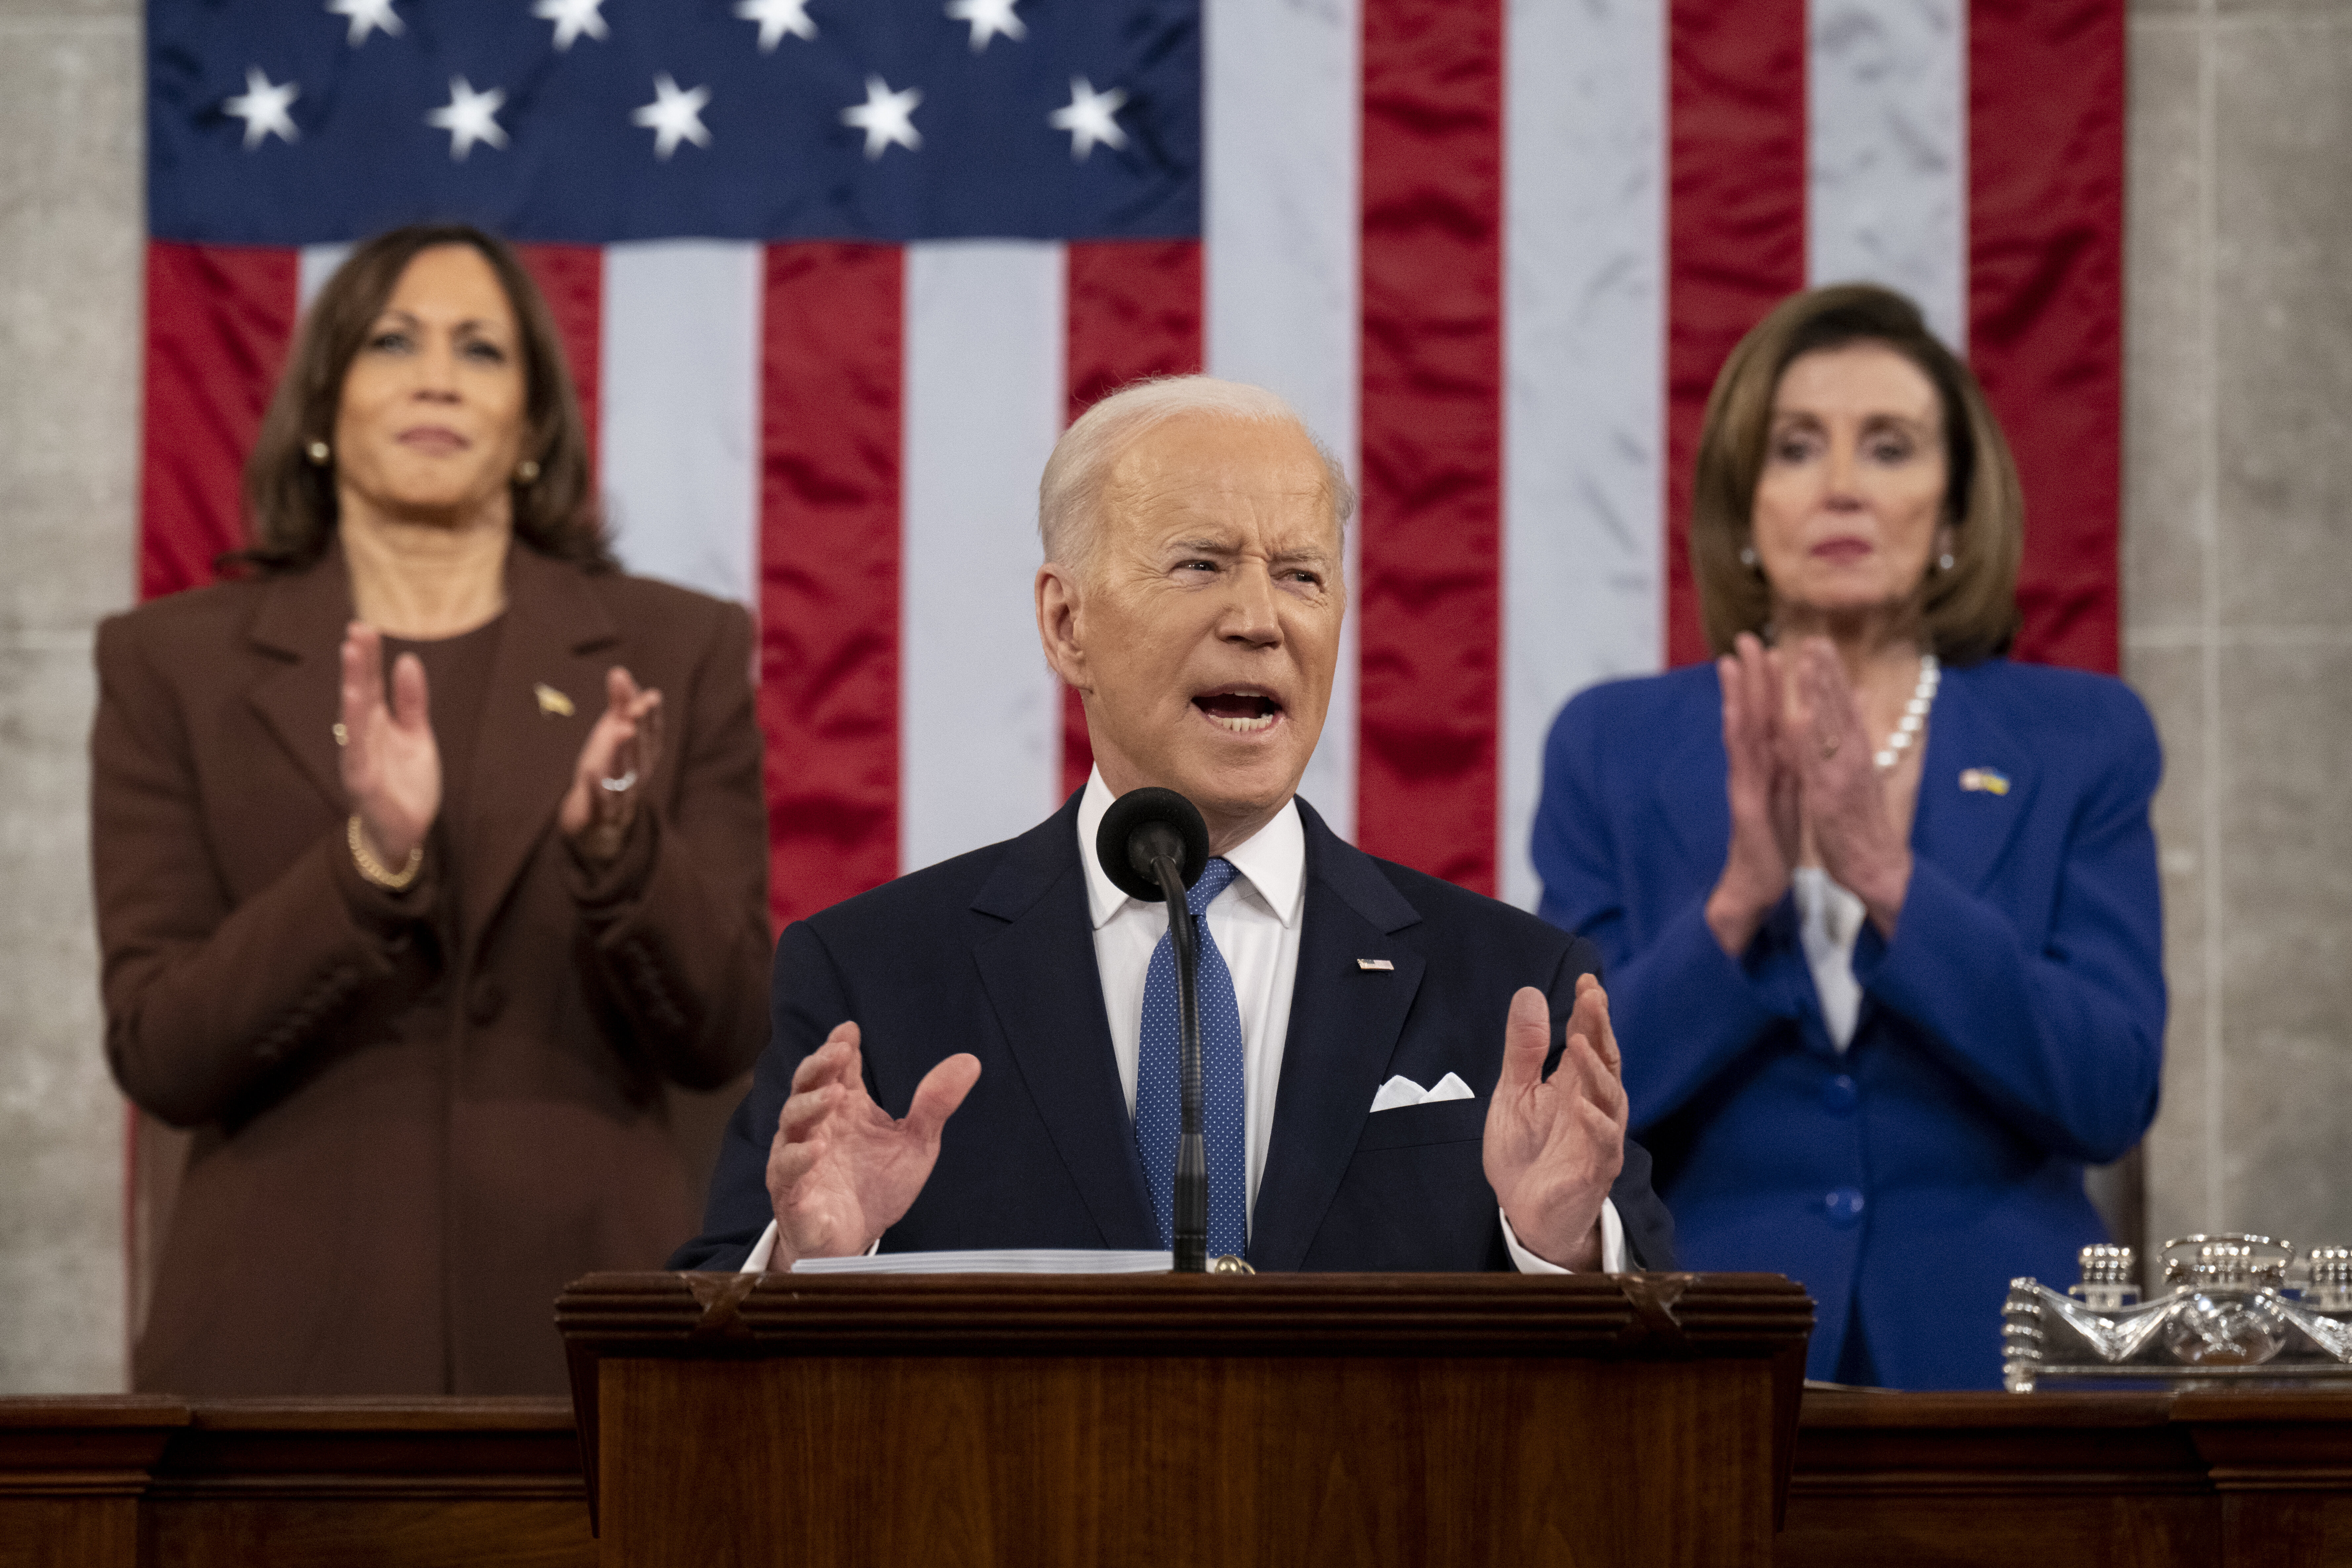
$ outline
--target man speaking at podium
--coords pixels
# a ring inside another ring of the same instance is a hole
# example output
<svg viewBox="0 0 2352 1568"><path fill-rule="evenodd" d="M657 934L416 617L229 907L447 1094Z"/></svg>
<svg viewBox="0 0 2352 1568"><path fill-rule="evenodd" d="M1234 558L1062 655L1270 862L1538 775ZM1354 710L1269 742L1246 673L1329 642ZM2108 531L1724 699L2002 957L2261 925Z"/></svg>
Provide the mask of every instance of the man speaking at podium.
<svg viewBox="0 0 2352 1568"><path fill-rule="evenodd" d="M1098 403L1064 434L1041 481L1036 615L1046 659L1081 696L1097 767L1085 790L1028 834L914 873L792 925L774 957L772 1038L722 1147L702 1235L671 1259L676 1268L788 1268L796 1259L884 1250L1169 1247L1177 1132L1177 1011L1167 907L1122 894L1096 859L1096 830L1115 797L1150 784L1180 792L1205 816L1211 859L1188 898L1203 928L1198 963L1212 1256L1239 1254L1262 1271L1671 1268L1672 1222L1648 1184L1649 1157L1625 1137L1627 1106L1593 947L1528 914L1348 847L1295 792L1325 721L1345 611L1343 531L1355 501L1343 472L1278 397L1255 386L1192 377L1142 384Z"/></svg>

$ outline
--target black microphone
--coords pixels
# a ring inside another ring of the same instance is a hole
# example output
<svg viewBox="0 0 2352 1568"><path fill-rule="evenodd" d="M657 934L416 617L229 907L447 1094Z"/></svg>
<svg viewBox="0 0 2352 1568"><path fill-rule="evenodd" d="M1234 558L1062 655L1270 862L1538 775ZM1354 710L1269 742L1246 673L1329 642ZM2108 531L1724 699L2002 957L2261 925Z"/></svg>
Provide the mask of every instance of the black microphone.
<svg viewBox="0 0 2352 1568"><path fill-rule="evenodd" d="M1204 873L1209 857L1208 832L1201 812L1183 795L1165 788L1145 787L1120 796L1105 815L1097 836L1097 860L1117 888L1141 901L1167 901L1178 977L1180 1037L1180 1141L1172 1193L1172 1242L1175 1271L1203 1273L1207 1268L1208 1190L1203 1125L1203 1079L1197 1005L1197 932L1184 893Z"/></svg>

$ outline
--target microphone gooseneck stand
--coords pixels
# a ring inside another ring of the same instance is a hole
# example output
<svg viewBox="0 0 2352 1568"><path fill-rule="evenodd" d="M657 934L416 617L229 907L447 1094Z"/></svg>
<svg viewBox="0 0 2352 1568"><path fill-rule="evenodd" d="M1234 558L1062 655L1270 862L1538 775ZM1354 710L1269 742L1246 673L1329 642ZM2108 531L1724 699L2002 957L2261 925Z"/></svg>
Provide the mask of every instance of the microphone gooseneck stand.
<svg viewBox="0 0 2352 1568"><path fill-rule="evenodd" d="M1195 805L1176 791L1146 785L1120 796L1106 812L1096 833L1096 856L1105 874L1120 890L1143 902L1166 901L1177 974L1179 1008L1180 1140L1172 1179L1171 1230L1175 1271L1206 1273L1209 1203L1203 1111L1204 1080L1197 999L1199 928L1190 910L1185 892L1203 874L1211 855L1207 824Z"/></svg>
<svg viewBox="0 0 2352 1568"><path fill-rule="evenodd" d="M1166 896L1177 972L1180 1034L1180 1142L1173 1180L1172 1206L1173 1269L1178 1272L1207 1272L1208 1190L1203 1119L1203 1067L1197 1005L1198 933L1189 905L1181 868L1172 856L1156 856L1152 868Z"/></svg>

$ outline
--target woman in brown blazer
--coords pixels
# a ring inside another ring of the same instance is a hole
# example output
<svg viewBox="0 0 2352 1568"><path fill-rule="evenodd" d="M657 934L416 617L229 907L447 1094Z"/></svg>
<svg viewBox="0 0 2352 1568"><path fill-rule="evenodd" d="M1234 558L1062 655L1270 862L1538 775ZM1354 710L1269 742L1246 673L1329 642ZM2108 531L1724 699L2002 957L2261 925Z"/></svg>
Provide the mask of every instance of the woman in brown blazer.
<svg viewBox="0 0 2352 1568"><path fill-rule="evenodd" d="M562 1392L565 1380L551 1302L566 1280L593 1269L653 1268L694 1225L693 1194L667 1125L665 1085L713 1089L748 1068L765 1040L765 838L748 617L740 607L614 571L595 518L584 431L545 305L508 248L475 229L402 229L360 246L312 306L247 471L255 542L240 578L149 604L101 627L93 762L93 854L111 1069L138 1105L194 1135L133 1368L138 1389L195 1394Z"/></svg>

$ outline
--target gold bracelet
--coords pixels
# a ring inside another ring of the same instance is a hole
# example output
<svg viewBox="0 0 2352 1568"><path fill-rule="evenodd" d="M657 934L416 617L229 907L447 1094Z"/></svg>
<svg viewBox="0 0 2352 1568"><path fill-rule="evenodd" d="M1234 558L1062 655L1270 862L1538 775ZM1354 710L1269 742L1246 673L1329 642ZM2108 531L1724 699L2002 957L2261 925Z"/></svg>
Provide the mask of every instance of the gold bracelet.
<svg viewBox="0 0 2352 1568"><path fill-rule="evenodd" d="M367 881L391 891L403 891L415 882L421 869L423 848L421 843L412 849L403 868L396 873L386 868L374 858L366 846L361 816L354 813L349 819L347 836L349 846L356 868Z"/></svg>

